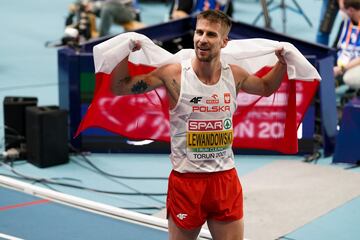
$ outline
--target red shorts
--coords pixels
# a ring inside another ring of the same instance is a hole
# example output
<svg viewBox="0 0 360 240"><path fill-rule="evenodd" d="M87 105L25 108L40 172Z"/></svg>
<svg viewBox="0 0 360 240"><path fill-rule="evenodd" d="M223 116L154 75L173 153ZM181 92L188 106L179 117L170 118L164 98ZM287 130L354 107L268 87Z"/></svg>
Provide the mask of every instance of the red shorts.
<svg viewBox="0 0 360 240"><path fill-rule="evenodd" d="M220 221L233 221L243 218L243 199L242 188L235 168L230 170L211 173L180 173L173 170L170 175L169 180L167 200L167 215L170 215L178 227L190 230L202 226L208 218Z"/></svg>

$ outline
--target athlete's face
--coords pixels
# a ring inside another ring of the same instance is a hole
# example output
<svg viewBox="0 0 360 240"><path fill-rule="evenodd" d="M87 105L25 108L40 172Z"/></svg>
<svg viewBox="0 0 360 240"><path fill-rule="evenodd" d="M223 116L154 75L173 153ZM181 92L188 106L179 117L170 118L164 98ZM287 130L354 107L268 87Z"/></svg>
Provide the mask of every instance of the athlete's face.
<svg viewBox="0 0 360 240"><path fill-rule="evenodd" d="M213 22L203 19L198 19L194 36L194 47L196 55L199 61L205 62L209 62L213 59L219 56L221 48L225 47L227 43L228 39L223 30L220 23Z"/></svg>

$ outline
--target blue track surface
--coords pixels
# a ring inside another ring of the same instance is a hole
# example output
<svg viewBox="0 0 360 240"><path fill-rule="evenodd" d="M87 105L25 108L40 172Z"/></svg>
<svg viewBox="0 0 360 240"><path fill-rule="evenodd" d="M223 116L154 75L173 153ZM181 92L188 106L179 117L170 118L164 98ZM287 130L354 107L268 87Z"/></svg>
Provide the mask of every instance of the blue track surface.
<svg viewBox="0 0 360 240"><path fill-rule="evenodd" d="M0 233L28 240L51 240L78 239L94 240L105 239L139 240L139 239L156 240L167 239L167 232L120 220L75 208L54 202L48 202L38 203L39 198L17 191L0 187ZM31 205L20 206L17 204L27 204Z"/></svg>

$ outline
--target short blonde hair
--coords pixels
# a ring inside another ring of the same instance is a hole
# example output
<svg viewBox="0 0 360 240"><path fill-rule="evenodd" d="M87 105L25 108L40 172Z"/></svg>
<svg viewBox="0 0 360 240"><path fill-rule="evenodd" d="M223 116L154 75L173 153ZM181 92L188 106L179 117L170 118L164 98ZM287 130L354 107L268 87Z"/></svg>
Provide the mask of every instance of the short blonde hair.
<svg viewBox="0 0 360 240"><path fill-rule="evenodd" d="M224 31L225 35L228 35L230 31L232 24L231 20L224 12L217 10L207 10L202 12L197 15L197 21L203 19L215 23L220 23Z"/></svg>

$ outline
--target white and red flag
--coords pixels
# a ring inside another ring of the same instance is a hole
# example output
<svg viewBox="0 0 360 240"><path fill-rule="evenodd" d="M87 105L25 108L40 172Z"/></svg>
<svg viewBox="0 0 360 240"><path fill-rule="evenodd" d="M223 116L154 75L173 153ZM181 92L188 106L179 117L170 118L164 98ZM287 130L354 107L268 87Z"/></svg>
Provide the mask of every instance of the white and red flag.
<svg viewBox="0 0 360 240"><path fill-rule="evenodd" d="M240 92L237 97L237 109L233 117L234 139L233 146L239 148L252 148L278 151L284 153L296 153L298 149L297 130L314 96L321 78L316 70L292 44L263 39L247 39L245 40L231 40L221 52L221 60L229 64L235 64L258 76L266 74L277 61L274 51L284 46L284 55L287 62L287 75L278 90L269 97L263 97ZM173 55L155 44L146 36L136 33L124 33L93 47L96 76L96 83L94 97L78 129L77 134L89 127L99 127L131 139L143 140L170 141L168 102L165 89L161 88L142 94L123 96L115 96L111 91L111 74L117 66L125 57L129 56L129 72L131 76L147 73L161 66L171 63L178 63L185 59L195 57L194 49L184 49ZM140 51L131 52L135 40L140 41L141 47Z"/></svg>

